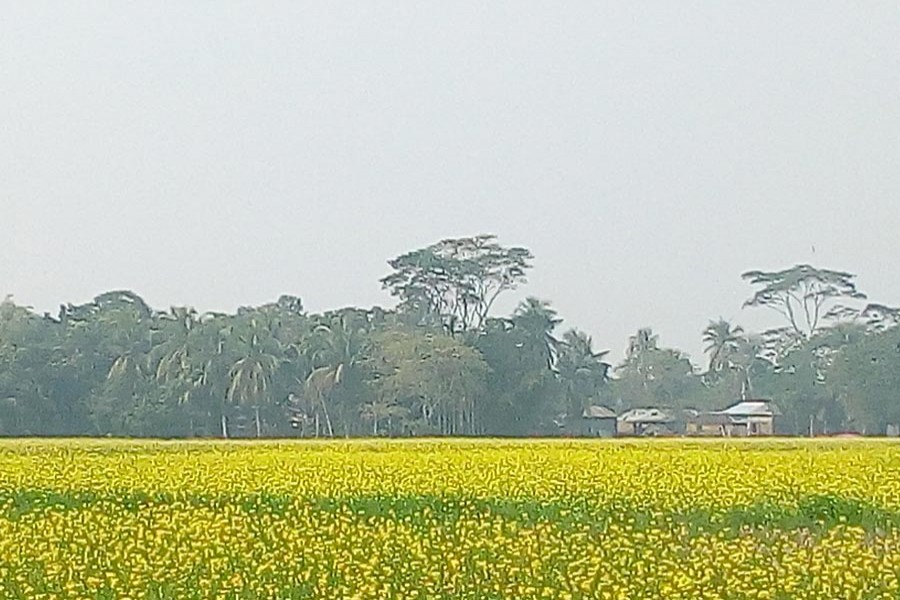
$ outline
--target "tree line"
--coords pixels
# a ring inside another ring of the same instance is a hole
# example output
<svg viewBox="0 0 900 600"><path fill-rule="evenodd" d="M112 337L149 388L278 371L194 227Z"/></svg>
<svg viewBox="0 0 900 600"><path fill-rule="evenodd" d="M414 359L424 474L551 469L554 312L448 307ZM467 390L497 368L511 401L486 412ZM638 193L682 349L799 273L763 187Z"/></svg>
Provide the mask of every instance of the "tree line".
<svg viewBox="0 0 900 600"><path fill-rule="evenodd" d="M273 302L228 314L177 307L159 312L132 291L108 291L86 304L61 306L57 314L40 314L7 298L0 306L0 435L61 435L197 437L500 435L558 435L576 431L584 408L598 404L620 411L635 407L717 409L744 398L772 398L783 412L782 432L798 434L850 430L879 435L900 419L900 310L867 301L850 273L800 265L776 272L752 271L742 275L753 289L745 306L771 309L782 316L782 327L752 333L719 318L702 331L708 362L698 369L681 350L661 347L652 329L641 329L630 338L624 361L614 366L583 331L562 328L562 320L549 303L530 296L506 317L492 314L497 298L525 283L534 258L527 248L502 246L493 235L444 240L388 261L391 271L380 282L398 301L394 309L350 307L318 314L307 313L299 297L285 295Z"/></svg>

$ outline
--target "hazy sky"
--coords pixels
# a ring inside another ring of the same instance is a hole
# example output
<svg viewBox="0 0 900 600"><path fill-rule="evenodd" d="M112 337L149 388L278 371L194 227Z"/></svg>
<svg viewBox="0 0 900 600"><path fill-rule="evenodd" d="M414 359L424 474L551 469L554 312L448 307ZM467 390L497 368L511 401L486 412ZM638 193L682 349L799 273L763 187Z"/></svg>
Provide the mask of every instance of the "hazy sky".
<svg viewBox="0 0 900 600"><path fill-rule="evenodd" d="M505 311L526 294L551 300L569 324L589 331L599 347L621 353L628 335L646 324L658 329L663 344L680 346L699 358L699 333L709 319L724 316L755 327L771 323L764 313L740 309L750 290L739 273L806 262L857 272L861 288L879 301L900 305L900 2L888 1L656 2L402 2L300 2L52 2L0 0L0 291L44 311L118 287L134 289L159 309L174 304L228 310L296 293L313 312L345 305L392 304L378 283L389 257L446 237L493 231L503 243L529 246L537 256L531 282L501 307Z"/></svg>

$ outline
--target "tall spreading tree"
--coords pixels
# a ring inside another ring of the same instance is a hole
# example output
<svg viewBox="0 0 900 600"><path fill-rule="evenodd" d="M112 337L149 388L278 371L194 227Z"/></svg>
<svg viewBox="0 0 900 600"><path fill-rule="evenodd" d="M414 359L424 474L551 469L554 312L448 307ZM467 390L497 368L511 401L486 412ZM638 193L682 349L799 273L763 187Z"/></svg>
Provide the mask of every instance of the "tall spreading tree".
<svg viewBox="0 0 900 600"><path fill-rule="evenodd" d="M418 325L439 325L452 335L465 331L482 329L497 298L503 293L524 282L533 257L527 248L501 246L493 235L479 235L471 237L446 239L421 249L406 253L388 262L394 271L381 280L383 287L400 300L399 310L411 316Z"/></svg>
<svg viewBox="0 0 900 600"><path fill-rule="evenodd" d="M859 316L861 319L871 331L882 332L891 329L900 325L900 308L885 305L878 303L870 303L860 311Z"/></svg>
<svg viewBox="0 0 900 600"><path fill-rule="evenodd" d="M785 326L768 332L776 354L785 352L801 341L809 338L825 324L832 323L854 312L842 303L866 299L865 295L856 288L855 275L847 272L816 268L805 264L778 271L748 271L741 276L752 285L760 287L744 304L745 307L766 307L779 313L787 321Z"/></svg>

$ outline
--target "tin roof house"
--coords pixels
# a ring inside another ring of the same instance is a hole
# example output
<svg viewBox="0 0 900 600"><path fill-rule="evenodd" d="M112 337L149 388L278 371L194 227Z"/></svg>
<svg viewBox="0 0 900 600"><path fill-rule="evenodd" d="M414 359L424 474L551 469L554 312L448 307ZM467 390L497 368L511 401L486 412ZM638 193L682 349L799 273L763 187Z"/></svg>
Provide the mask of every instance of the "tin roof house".
<svg viewBox="0 0 900 600"><path fill-rule="evenodd" d="M728 423L726 427L726 435L733 436L769 436L775 434L775 420L783 414L775 404L767 400L744 400L712 414L728 417Z"/></svg>
<svg viewBox="0 0 900 600"><path fill-rule="evenodd" d="M690 436L722 437L732 435L734 423L731 417L717 412L700 412L689 419L686 425L686 434Z"/></svg>
<svg viewBox="0 0 900 600"><path fill-rule="evenodd" d="M617 420L617 434L621 436L649 436L670 435L674 433L676 418L672 411L659 408L635 408L622 413Z"/></svg>
<svg viewBox="0 0 900 600"><path fill-rule="evenodd" d="M590 405L583 411L581 422L582 426L580 435L592 437L612 437L616 435L617 429L617 416L615 412L607 407L599 405Z"/></svg>

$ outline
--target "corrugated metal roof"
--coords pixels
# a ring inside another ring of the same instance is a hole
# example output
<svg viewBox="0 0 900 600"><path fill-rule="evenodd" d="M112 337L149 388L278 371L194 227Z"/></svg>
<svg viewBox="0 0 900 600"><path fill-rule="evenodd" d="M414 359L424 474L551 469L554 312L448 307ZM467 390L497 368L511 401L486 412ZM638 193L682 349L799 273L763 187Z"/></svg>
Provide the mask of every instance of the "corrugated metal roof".
<svg viewBox="0 0 900 600"><path fill-rule="evenodd" d="M777 416L781 414L777 407L768 401L742 401L718 412L718 414L733 416Z"/></svg>
<svg viewBox="0 0 900 600"><path fill-rule="evenodd" d="M583 418L607 419L612 418L616 418L616 413L607 407L598 405L593 405L586 408L583 412Z"/></svg>
<svg viewBox="0 0 900 600"><path fill-rule="evenodd" d="M637 422L644 423L664 423L673 421L674 417L668 412L662 409L656 408L635 408L624 413L618 417L619 420L628 423L633 423Z"/></svg>

